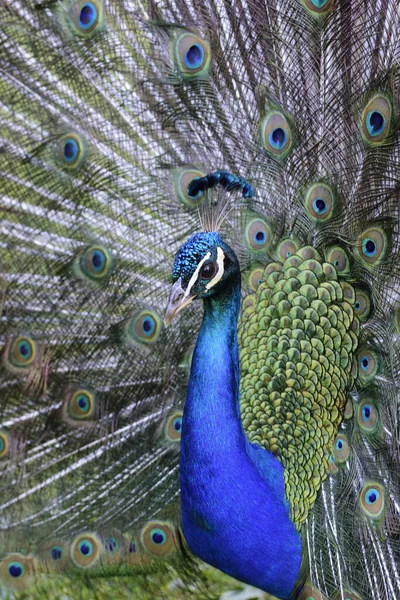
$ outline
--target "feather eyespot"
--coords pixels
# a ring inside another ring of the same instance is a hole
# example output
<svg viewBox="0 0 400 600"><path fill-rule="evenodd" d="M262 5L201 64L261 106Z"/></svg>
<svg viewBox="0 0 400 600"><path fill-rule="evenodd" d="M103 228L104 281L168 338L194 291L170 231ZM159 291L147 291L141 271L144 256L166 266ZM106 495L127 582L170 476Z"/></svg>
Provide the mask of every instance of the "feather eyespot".
<svg viewBox="0 0 400 600"><path fill-rule="evenodd" d="M365 399L357 408L356 421L361 430L367 433L374 433L378 429L379 425L379 414L377 409L371 401Z"/></svg>
<svg viewBox="0 0 400 600"><path fill-rule="evenodd" d="M13 553L6 556L0 563L0 580L7 585L16 589L24 589L29 583L29 579L34 575L36 563L32 557L23 555L18 553Z"/></svg>
<svg viewBox="0 0 400 600"><path fill-rule="evenodd" d="M174 189L179 201L189 208L196 208L204 199L205 195L203 191L198 191L196 195L193 196L188 194L188 186L193 180L201 178L205 176L204 172L194 169L188 168L190 169L182 169L175 172L174 179Z"/></svg>
<svg viewBox="0 0 400 600"><path fill-rule="evenodd" d="M129 543L128 550L129 554L136 554L137 552L137 547L136 543L132 540L131 539Z"/></svg>
<svg viewBox="0 0 400 600"><path fill-rule="evenodd" d="M70 133L62 136L57 143L57 155L61 165L67 169L76 169L82 165L85 157L85 144L82 138L76 134Z"/></svg>
<svg viewBox="0 0 400 600"><path fill-rule="evenodd" d="M8 358L10 365L22 369L31 367L38 355L38 344L31 338L27 336L18 336L11 341L8 352Z"/></svg>
<svg viewBox="0 0 400 600"><path fill-rule="evenodd" d="M261 283L263 279L264 269L264 267L260 266L256 266L250 272L248 280L249 286L252 291L256 291L258 287Z"/></svg>
<svg viewBox="0 0 400 600"><path fill-rule="evenodd" d="M50 550L50 555L51 559L57 561L62 559L63 555L63 551L62 547L58 546L53 546Z"/></svg>
<svg viewBox="0 0 400 600"><path fill-rule="evenodd" d="M368 266L373 266L379 264L386 256L388 249L388 242L387 235L383 228L376 226L368 229L361 234L357 240L355 246L355 250L356 256Z"/></svg>
<svg viewBox="0 0 400 600"><path fill-rule="evenodd" d="M78 426L87 424L87 422L91 422L96 418L98 407L95 392L85 387L81 387L76 385L67 385L64 395L65 397L62 409L63 418L72 424Z"/></svg>
<svg viewBox="0 0 400 600"><path fill-rule="evenodd" d="M67 549L65 542L60 539L47 540L38 546L37 557L39 558L40 562L45 564L47 570L58 572L62 571L66 568L69 561Z"/></svg>
<svg viewBox="0 0 400 600"><path fill-rule="evenodd" d="M141 545L136 538L136 531L134 534L128 533L124 535L124 548L125 550L123 558L124 563L135 566L141 565L142 566L146 564L151 563L152 557L147 553L143 551Z"/></svg>
<svg viewBox="0 0 400 600"><path fill-rule="evenodd" d="M8 564L8 570L10 577L15 578L22 578L24 575L25 571L24 567L22 563L18 561L13 561Z"/></svg>
<svg viewBox="0 0 400 600"><path fill-rule="evenodd" d="M353 307L355 313L361 322L367 321L371 313L372 309L372 302L367 292L363 290L359 289L355 289L355 301Z"/></svg>
<svg viewBox="0 0 400 600"><path fill-rule="evenodd" d="M358 366L359 364L358 374L360 379L365 381L369 380L376 375L379 369L379 360L376 352L372 351L365 350L358 353Z"/></svg>
<svg viewBox="0 0 400 600"><path fill-rule="evenodd" d="M84 540L79 541L78 548L79 548L79 552L84 556L91 556L93 553L93 545L91 541L89 540L84 539Z"/></svg>
<svg viewBox="0 0 400 600"><path fill-rule="evenodd" d="M94 395L90 392L86 390L77 390L72 396L70 400L69 408L70 416L77 419L86 419L92 415L94 410Z"/></svg>
<svg viewBox="0 0 400 600"><path fill-rule="evenodd" d="M70 18L74 31L79 35L87 37L91 36L101 28L103 24L103 16L104 11L102 3L96 0L77 0L72 5L70 9Z"/></svg>
<svg viewBox="0 0 400 600"><path fill-rule="evenodd" d="M0 459L4 458L8 454L9 446L9 437L7 433L3 431L0 431Z"/></svg>
<svg viewBox="0 0 400 600"><path fill-rule="evenodd" d="M101 282L107 279L111 273L115 265L115 260L109 251L104 247L95 245L88 248L80 255L79 265L83 275L90 280L96 282Z"/></svg>
<svg viewBox="0 0 400 600"><path fill-rule="evenodd" d="M174 42L173 47L174 64L182 77L187 78L196 78L205 77L208 73L211 57L210 49L207 43L202 39L193 33L185 32L178 36Z"/></svg>
<svg viewBox="0 0 400 600"><path fill-rule="evenodd" d="M377 482L367 482L363 487L360 493L359 500L361 508L368 517L375 520L380 518L383 514L385 509L385 492L383 486Z"/></svg>
<svg viewBox="0 0 400 600"><path fill-rule="evenodd" d="M179 433L181 431L182 427L182 416L175 416L173 420L173 430Z"/></svg>
<svg viewBox="0 0 400 600"><path fill-rule="evenodd" d="M290 151L292 147L292 135L289 123L286 117L281 111L273 110L266 115L261 124L261 139L262 145L266 152L274 158L283 159Z"/></svg>
<svg viewBox="0 0 400 600"><path fill-rule="evenodd" d="M174 443L179 442L181 438L182 426L182 422L183 412L179 410L170 415L167 420L164 429L164 433L167 440Z"/></svg>
<svg viewBox="0 0 400 600"><path fill-rule="evenodd" d="M285 262L287 258L296 254L300 247L298 241L291 238L287 238L280 241L276 249L277 259L283 262Z"/></svg>
<svg viewBox="0 0 400 600"><path fill-rule="evenodd" d="M136 342L147 344L154 344L159 338L162 327L162 322L158 314L150 310L142 310L135 316L130 319L127 325L128 341L130 340Z"/></svg>
<svg viewBox="0 0 400 600"><path fill-rule="evenodd" d="M337 271L338 275L345 275L350 273L350 262L348 257L346 253L342 248L338 246L334 246L327 249L325 256L326 257L326 261L333 265Z"/></svg>
<svg viewBox="0 0 400 600"><path fill-rule="evenodd" d="M126 537L121 535L116 532L109 532L108 534L102 536L103 552L102 562L110 564L114 564L119 563L125 558L128 550L128 545Z"/></svg>
<svg viewBox="0 0 400 600"><path fill-rule="evenodd" d="M107 552L114 553L118 551L119 549L119 545L117 539L114 537L106 537L104 540L104 547Z"/></svg>
<svg viewBox="0 0 400 600"><path fill-rule="evenodd" d="M324 15L333 8L335 0L301 0L305 8L316 16Z"/></svg>
<svg viewBox="0 0 400 600"><path fill-rule="evenodd" d="M176 539L174 531L172 527L169 523L161 521L151 521L143 527L141 534L141 539L143 547L151 554L159 557L168 555L176 548Z"/></svg>
<svg viewBox="0 0 400 600"><path fill-rule="evenodd" d="M307 214L316 222L323 222L329 220L332 216L335 205L335 200L334 195L330 187L325 184L319 183L311 186L306 192L304 201Z"/></svg>
<svg viewBox="0 0 400 600"><path fill-rule="evenodd" d="M338 434L335 439L333 446L333 451L332 451L334 459L336 464L341 464L345 463L348 459L350 454L350 446L346 434Z"/></svg>
<svg viewBox="0 0 400 600"><path fill-rule="evenodd" d="M383 94L375 94L363 109L361 117L360 126L361 132L365 143L371 146L379 144L387 138L391 128L392 110L392 106L391 102L387 96Z"/></svg>
<svg viewBox="0 0 400 600"><path fill-rule="evenodd" d="M265 220L258 218L253 218L247 225L245 232L245 239L248 249L254 252L265 251L269 249L272 239L272 233L270 225Z"/></svg>
<svg viewBox="0 0 400 600"><path fill-rule="evenodd" d="M70 556L75 565L81 568L90 568L98 561L101 555L102 548L100 540L95 534L88 533L79 535L75 538L70 547Z"/></svg>
<svg viewBox="0 0 400 600"><path fill-rule="evenodd" d="M362 251L364 255L368 257L372 257L375 256L376 252L376 245L374 241L370 238L367 238L363 240L362 245Z"/></svg>

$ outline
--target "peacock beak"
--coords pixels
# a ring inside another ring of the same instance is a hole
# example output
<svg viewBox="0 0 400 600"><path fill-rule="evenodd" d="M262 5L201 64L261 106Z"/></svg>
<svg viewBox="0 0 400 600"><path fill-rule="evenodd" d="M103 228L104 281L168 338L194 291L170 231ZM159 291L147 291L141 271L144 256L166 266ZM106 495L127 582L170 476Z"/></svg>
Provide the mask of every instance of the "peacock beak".
<svg viewBox="0 0 400 600"><path fill-rule="evenodd" d="M164 319L164 324L166 328L169 325L174 316L191 303L195 299L196 295L187 295L182 287L181 282L181 278L179 278L172 287L167 307L165 312Z"/></svg>

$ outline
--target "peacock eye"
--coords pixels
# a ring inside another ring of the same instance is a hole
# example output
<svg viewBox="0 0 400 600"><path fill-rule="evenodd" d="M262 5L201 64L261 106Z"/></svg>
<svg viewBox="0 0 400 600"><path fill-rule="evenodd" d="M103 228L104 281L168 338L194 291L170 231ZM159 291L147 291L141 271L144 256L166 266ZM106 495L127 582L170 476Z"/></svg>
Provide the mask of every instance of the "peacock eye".
<svg viewBox="0 0 400 600"><path fill-rule="evenodd" d="M50 551L50 555L53 560L60 560L62 557L62 548L61 548L57 546L53 546Z"/></svg>
<svg viewBox="0 0 400 600"><path fill-rule="evenodd" d="M199 275L201 279L208 280L212 279L216 273L218 269L218 266L216 262L208 262L203 265L200 271Z"/></svg>

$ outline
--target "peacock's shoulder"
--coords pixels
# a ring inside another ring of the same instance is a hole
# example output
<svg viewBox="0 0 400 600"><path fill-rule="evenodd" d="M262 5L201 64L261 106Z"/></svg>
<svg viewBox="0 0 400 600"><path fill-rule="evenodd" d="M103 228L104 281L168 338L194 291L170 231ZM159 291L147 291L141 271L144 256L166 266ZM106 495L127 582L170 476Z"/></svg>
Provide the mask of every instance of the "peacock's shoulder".
<svg viewBox="0 0 400 600"><path fill-rule="evenodd" d="M328 475L334 441L344 414L348 392L354 382L355 368L353 358L358 344L359 322L354 310L355 291L347 282L340 283L334 266L324 261L314 248L308 246L302 248L282 262L273 262L267 265L260 277L256 292L245 298L239 329L240 359L240 403L243 426L250 442L260 445L276 455L283 464L286 494L291 507L292 517L298 527L303 523L315 501L322 482Z"/></svg>

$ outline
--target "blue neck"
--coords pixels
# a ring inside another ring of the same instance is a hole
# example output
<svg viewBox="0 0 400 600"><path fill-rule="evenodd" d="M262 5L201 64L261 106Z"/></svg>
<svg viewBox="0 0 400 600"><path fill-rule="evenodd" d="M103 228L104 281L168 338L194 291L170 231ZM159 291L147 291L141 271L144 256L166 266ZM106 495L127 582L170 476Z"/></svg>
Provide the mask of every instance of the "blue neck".
<svg viewBox="0 0 400 600"><path fill-rule="evenodd" d="M299 572L301 560L301 541L289 516L289 508L285 498L282 465L272 454L248 442L242 428L239 412L239 363L237 333L237 322L240 306L240 280L239 275L232 292L208 298L204 301L204 317L193 356L191 373L184 413L181 444L181 498L183 531L190 548L200 558L227 573L282 598L289 598Z"/></svg>
<svg viewBox="0 0 400 600"><path fill-rule="evenodd" d="M194 352L188 393L185 405L185 416L197 419L196 427L201 423L207 431L207 438L211 435L218 437L218 450L231 456L233 444L237 451L244 451L244 439L239 414L239 360L237 334L237 323L240 305L240 287L236 286L233 294L225 297L209 298L204 301L204 317ZM202 452L212 451L212 443L208 448L204 447ZM221 423L225 423L222 431Z"/></svg>

